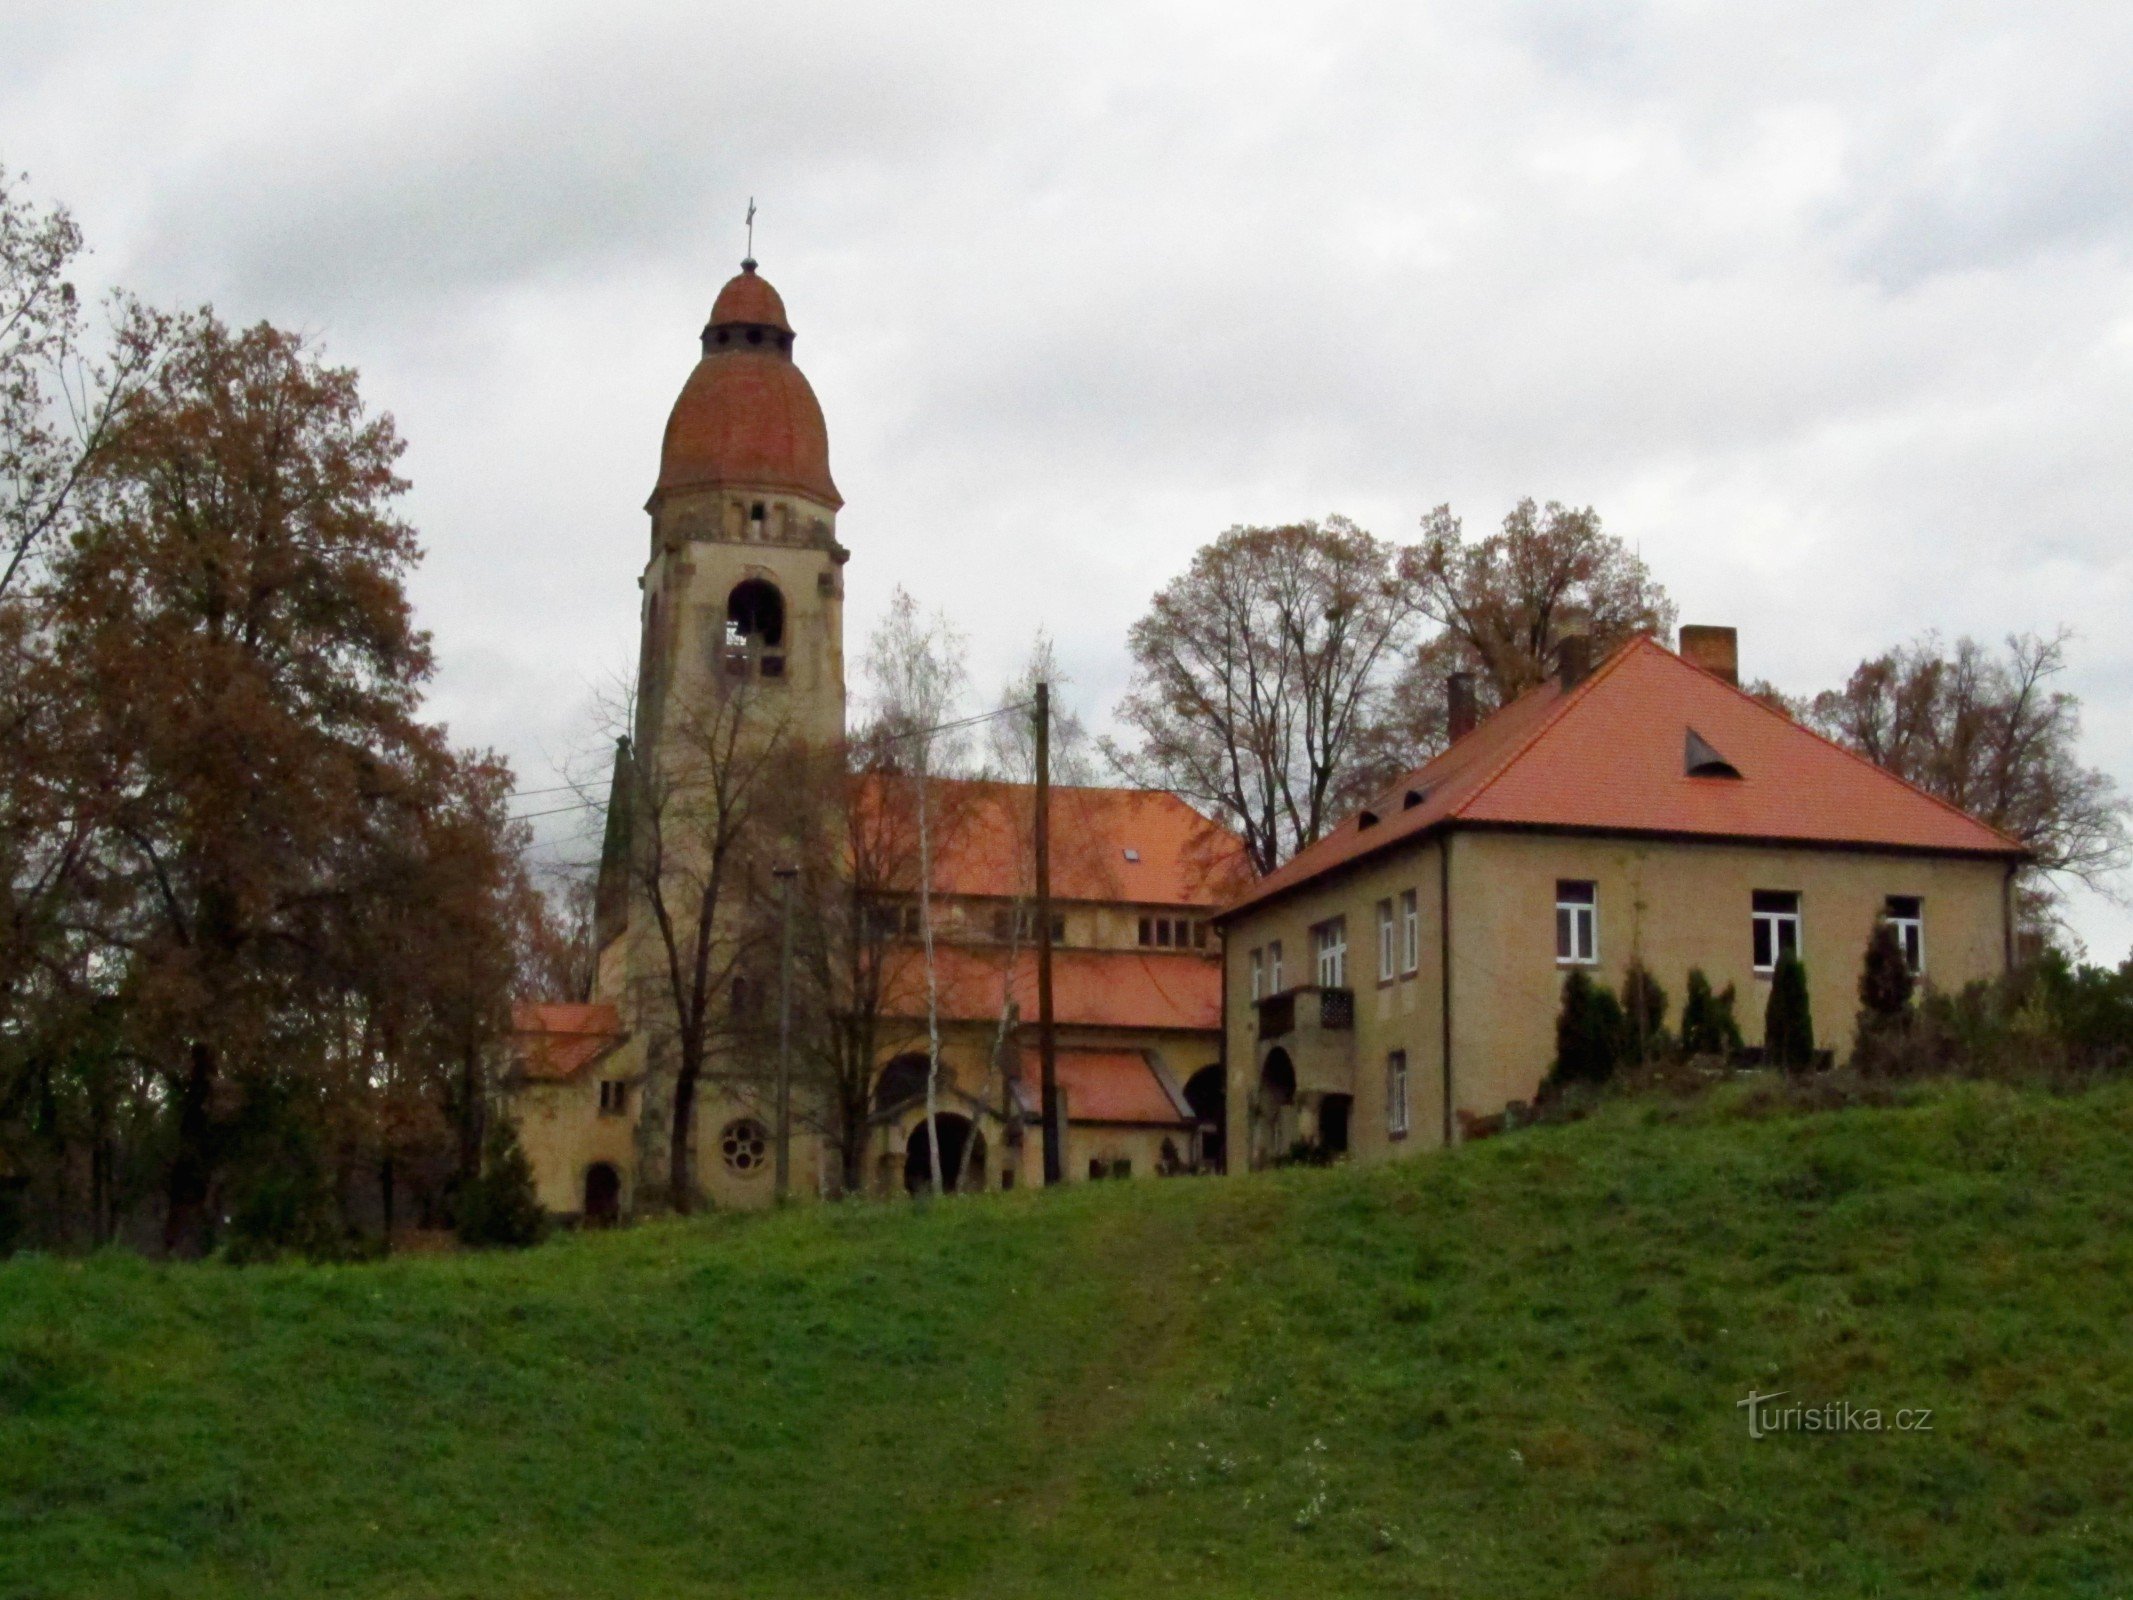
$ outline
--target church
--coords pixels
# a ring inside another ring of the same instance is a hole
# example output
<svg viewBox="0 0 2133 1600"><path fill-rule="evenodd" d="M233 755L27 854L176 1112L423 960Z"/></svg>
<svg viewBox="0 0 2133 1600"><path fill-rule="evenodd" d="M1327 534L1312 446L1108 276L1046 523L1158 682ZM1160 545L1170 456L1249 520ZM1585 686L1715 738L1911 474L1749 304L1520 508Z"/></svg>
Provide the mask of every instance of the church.
<svg viewBox="0 0 2133 1600"><path fill-rule="evenodd" d="M702 871L705 833L667 830L665 867L642 871L653 807L711 808L722 777L703 760L715 727L734 750L771 741L844 759L847 710L843 546L824 413L794 354L796 335L781 297L750 259L719 293L662 439L641 579L641 643L632 732L618 756L596 912L597 976L589 998L519 1006L500 1088L550 1213L596 1223L624 1218L667 1191L677 1086L674 987L656 885ZM935 778L928 793L938 835L923 896L914 862L865 886L867 935L882 945L872 1022L878 1057L864 1110L864 1158L854 1166L823 1132L833 1119L803 1075L795 1080L789 1182L794 1195L915 1192L934 1183L974 1191L1043 1181L1030 840L1036 799L1031 785ZM1222 969L1210 917L1244 886L1236 837L1166 792L1057 786L1050 797L1055 1065L1065 1176L1079 1180L1217 1170L1223 1161ZM778 979L758 962L713 985L709 1056L694 1084L689 1164L695 1195L714 1206L750 1207L770 1200L777 1107L762 1075L730 1060ZM881 772L851 779L860 809L877 816L898 806L908 781ZM938 1034L935 1117L926 1118L928 1064Z"/></svg>

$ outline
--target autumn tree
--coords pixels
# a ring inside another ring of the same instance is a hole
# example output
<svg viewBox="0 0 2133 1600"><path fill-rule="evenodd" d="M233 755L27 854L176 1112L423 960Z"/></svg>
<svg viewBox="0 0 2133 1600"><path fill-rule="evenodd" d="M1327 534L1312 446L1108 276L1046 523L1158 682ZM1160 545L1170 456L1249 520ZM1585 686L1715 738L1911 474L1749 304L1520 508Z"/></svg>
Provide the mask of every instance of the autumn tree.
<svg viewBox="0 0 2133 1600"><path fill-rule="evenodd" d="M1931 633L1859 664L1843 688L1817 694L1803 709L1808 724L1877 764L2008 834L2035 853L2034 871L2026 886L2031 915L2048 912L2051 876L2065 876L2103 890L2133 855L2127 799L2110 776L2079 760L2080 701L2056 683L2065 670L2068 634L2010 636L1999 654L1967 636L1948 649Z"/></svg>
<svg viewBox="0 0 2133 1600"><path fill-rule="evenodd" d="M431 656L402 589L418 547L397 509L399 440L389 419L366 411L353 372L324 365L299 337L263 326L234 332L206 314L188 323L151 380L125 402L93 457L88 514L35 590L52 642L42 686L66 717L65 761L56 774L84 840L69 927L86 956L74 969L98 1005L118 1008L124 1054L139 1063L170 1146L164 1188L166 1244L190 1252L209 1242L219 1189L250 1149L267 1153L254 1171L271 1174L274 1128L301 1123L307 1148L337 1145L376 1107L390 1070L437 1065L437 1039L497 1025L498 998L486 973L433 960L393 970L384 953L418 946L465 835L442 825L459 807L482 855L477 898L489 909L517 867L500 819L509 776L493 764L475 773L416 715Z"/></svg>
<svg viewBox="0 0 2133 1600"><path fill-rule="evenodd" d="M1393 548L1341 517L1319 523L1234 528L1197 552L1188 571L1164 587L1128 636L1135 674L1117 713L1136 741L1106 748L1136 783L1169 789L1232 825L1243 836L1253 865L1264 873L1319 837L1361 793L1363 748L1371 731L1391 714L1392 679L1415 637L1420 596L1396 574Z"/></svg>
<svg viewBox="0 0 2133 1600"><path fill-rule="evenodd" d="M1545 680L1555 670L1561 639L1572 630L1588 635L1595 662L1636 634L1666 635L1675 621L1675 608L1640 557L1620 537L1605 532L1596 511L1525 499L1508 512L1498 532L1471 542L1449 506L1439 506L1423 519L1421 542L1401 552L1397 571L1417 610L1439 629L1404 664L1385 718L1372 729L1368 764L1375 778L1385 781L1439 752L1447 742L1447 683L1452 673L1470 674L1483 716Z"/></svg>

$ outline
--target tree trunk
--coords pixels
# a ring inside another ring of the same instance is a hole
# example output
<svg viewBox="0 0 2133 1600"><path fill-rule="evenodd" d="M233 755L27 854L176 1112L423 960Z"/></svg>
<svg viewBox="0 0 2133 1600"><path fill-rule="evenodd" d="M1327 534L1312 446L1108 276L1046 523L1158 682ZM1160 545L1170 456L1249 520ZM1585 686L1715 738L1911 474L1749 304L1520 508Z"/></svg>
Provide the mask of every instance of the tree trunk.
<svg viewBox="0 0 2133 1600"><path fill-rule="evenodd" d="M696 1194L691 1159L691 1138L696 1091L701 1069L701 1055L685 1043L675 1088L669 1155L669 1201L678 1214L687 1215L693 1211Z"/></svg>
<svg viewBox="0 0 2133 1600"><path fill-rule="evenodd" d="M485 1130L486 1097L479 1048L470 1037L463 1046L458 1099L458 1141L457 1180L462 1183L470 1182L479 1176Z"/></svg>
<svg viewBox="0 0 2133 1600"><path fill-rule="evenodd" d="M190 1048L188 1069L179 1091L177 1114L177 1146L168 1182L164 1240L165 1250L174 1255L197 1256L204 1253L207 1240L206 1205L212 1185L214 1158L210 1101L216 1069L214 1048L206 1042L195 1040Z"/></svg>

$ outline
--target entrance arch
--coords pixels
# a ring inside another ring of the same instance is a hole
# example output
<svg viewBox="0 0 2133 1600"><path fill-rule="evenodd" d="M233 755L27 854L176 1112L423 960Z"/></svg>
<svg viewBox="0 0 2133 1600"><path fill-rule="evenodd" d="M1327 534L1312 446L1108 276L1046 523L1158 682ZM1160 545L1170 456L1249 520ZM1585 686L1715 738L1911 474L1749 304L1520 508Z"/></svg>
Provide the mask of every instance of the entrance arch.
<svg viewBox="0 0 2133 1600"><path fill-rule="evenodd" d="M986 1139L968 1118L953 1112L939 1112L933 1122L939 1133L941 1179L944 1190L955 1190L958 1167L969 1153L961 1189L966 1192L981 1191L985 1186ZM907 1138L904 1168L904 1185L907 1193L914 1194L932 1191L932 1140L929 1128L922 1120Z"/></svg>
<svg viewBox="0 0 2133 1600"><path fill-rule="evenodd" d="M1199 1143L1201 1165L1215 1172L1226 1172L1226 1074L1220 1062L1199 1069L1187 1081L1184 1088L1185 1099L1201 1129Z"/></svg>
<svg viewBox="0 0 2133 1600"><path fill-rule="evenodd" d="M1262 1065L1253 1126L1253 1165L1261 1167L1289 1154L1299 1137L1296 1103L1297 1083L1293 1063L1286 1050L1278 1046L1269 1051Z"/></svg>
<svg viewBox="0 0 2133 1600"><path fill-rule="evenodd" d="M609 1227L615 1225L620 1218L621 1178L616 1166L604 1161L591 1164L585 1172L583 1218L588 1227Z"/></svg>

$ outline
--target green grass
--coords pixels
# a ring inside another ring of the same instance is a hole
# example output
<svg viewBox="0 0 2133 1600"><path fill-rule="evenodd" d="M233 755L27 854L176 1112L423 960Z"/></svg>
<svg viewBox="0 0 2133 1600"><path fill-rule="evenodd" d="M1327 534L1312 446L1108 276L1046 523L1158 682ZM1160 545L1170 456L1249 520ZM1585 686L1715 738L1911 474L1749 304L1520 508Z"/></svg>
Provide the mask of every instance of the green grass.
<svg viewBox="0 0 2133 1600"><path fill-rule="evenodd" d="M566 1239L529 1254L338 1267L161 1268L122 1258L0 1264L0 1596L1465 1596L2128 1595L2133 1564L2133 1089L2066 1099L1962 1087L1891 1109L1755 1118L1736 1097L1687 1109L1647 1103L1389 1168L1096 1186L935 1206L825 1208ZM1931 1407L1930 1432L1749 1437L1737 1401L1752 1387L1860 1407Z"/></svg>

